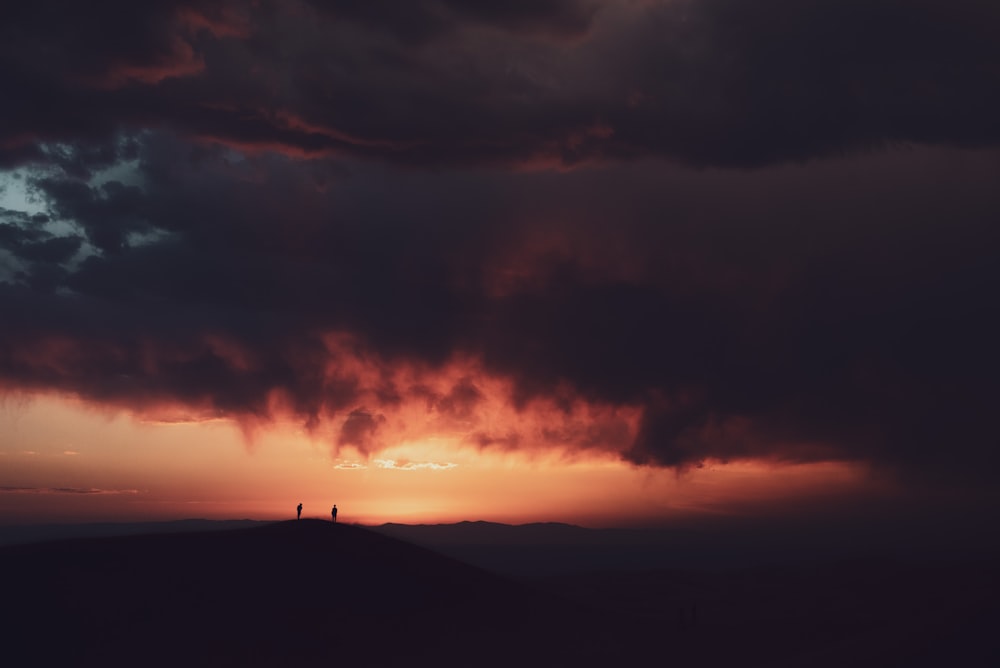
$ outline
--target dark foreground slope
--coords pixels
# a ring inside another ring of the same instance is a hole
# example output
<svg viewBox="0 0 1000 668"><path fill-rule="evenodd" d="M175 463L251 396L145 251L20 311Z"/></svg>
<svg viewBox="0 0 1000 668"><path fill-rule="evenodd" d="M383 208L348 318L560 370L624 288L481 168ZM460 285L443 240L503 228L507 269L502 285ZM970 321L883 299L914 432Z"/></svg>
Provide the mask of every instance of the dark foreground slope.
<svg viewBox="0 0 1000 668"><path fill-rule="evenodd" d="M669 569L572 572L557 576L510 579L360 527L304 519L230 531L77 539L0 548L3 620L0 629L0 665L21 666L539 666L741 666L964 666L1000 666L1000 567L995 559L931 564L878 560L727 570Z"/></svg>
<svg viewBox="0 0 1000 668"><path fill-rule="evenodd" d="M662 570L577 573L539 578L534 584L602 611L606 617L630 621L632 628L675 629L670 641L652 645L649 650L677 660L684 666L795 667L934 668L957 665L966 668L995 668L1000 665L1000 565L996 560L920 563L886 559L852 559L819 564L774 566L729 570Z"/></svg>
<svg viewBox="0 0 1000 668"><path fill-rule="evenodd" d="M1000 563L992 536L971 543L902 541L897 533L862 542L846 541L834 546L821 532L626 530L596 530L562 524L503 525L481 522L465 522L451 525L384 525L374 529L518 579L599 611L597 618L613 620L632 648L644 647L648 655L677 666L794 667L798 666L933 667L948 665L990 668L1000 666ZM898 549L915 543L921 550Z"/></svg>
<svg viewBox="0 0 1000 668"><path fill-rule="evenodd" d="M621 633L582 609L433 552L352 526L303 519L250 529L202 533L83 539L0 548L0 570L3 574L4 645L0 659L5 665L85 666L209 665L213 666L408 665L607 665L640 660L642 650L621 644Z"/></svg>

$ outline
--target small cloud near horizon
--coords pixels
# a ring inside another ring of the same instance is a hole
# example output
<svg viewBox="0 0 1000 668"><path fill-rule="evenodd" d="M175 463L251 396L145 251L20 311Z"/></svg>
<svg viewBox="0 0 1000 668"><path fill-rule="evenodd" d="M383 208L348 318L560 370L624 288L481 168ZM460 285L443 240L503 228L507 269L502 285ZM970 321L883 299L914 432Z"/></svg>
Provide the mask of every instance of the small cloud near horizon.
<svg viewBox="0 0 1000 668"><path fill-rule="evenodd" d="M112 489L90 488L58 487L32 487L0 486L0 494L29 494L52 495L137 495L141 493L139 489Z"/></svg>
<svg viewBox="0 0 1000 668"><path fill-rule="evenodd" d="M449 462L444 463L430 462L416 462L403 460L385 459L374 459L378 468L394 470L412 471L417 470L450 470L455 468L459 465Z"/></svg>
<svg viewBox="0 0 1000 668"><path fill-rule="evenodd" d="M340 470L361 470L369 468L362 463L356 462L339 462L333 466L334 468Z"/></svg>

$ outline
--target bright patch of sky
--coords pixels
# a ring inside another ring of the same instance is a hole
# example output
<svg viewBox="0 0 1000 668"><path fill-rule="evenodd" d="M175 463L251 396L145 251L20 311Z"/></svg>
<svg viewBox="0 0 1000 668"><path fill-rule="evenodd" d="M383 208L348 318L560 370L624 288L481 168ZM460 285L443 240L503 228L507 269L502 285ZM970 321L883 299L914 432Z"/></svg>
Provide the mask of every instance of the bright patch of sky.
<svg viewBox="0 0 1000 668"><path fill-rule="evenodd" d="M393 459L374 459L375 463L379 468L397 470L402 470L409 471L425 469L436 470L449 470L457 467L457 464L449 462L442 463L432 462L399 462Z"/></svg>
<svg viewBox="0 0 1000 668"><path fill-rule="evenodd" d="M27 182L30 172L25 167L0 173L0 208L25 212L31 215L39 213L45 213L46 209L45 203L40 196L32 191Z"/></svg>
<svg viewBox="0 0 1000 668"><path fill-rule="evenodd" d="M49 172L30 167L22 167L0 172L0 208L32 215L50 213L44 196L30 184L32 180ZM139 159L120 162L106 169L93 172L87 183L92 188L99 188L105 184L114 181L142 188L145 184L139 166ZM52 218L40 227L56 237L78 235L82 232L73 220ZM9 253L0 248L0 281L11 280L17 273L25 270L25 264ZM127 239L128 244L133 247L156 243L169 234L160 230L149 230L142 232L132 232ZM66 268L72 271L86 258L100 252L89 243L84 242L80 250ZM71 160L73 147L61 144L50 144L41 147L45 153Z"/></svg>
<svg viewBox="0 0 1000 668"><path fill-rule="evenodd" d="M24 212L30 215L47 212L47 206L44 197L30 186L31 178L47 173L31 167L21 167L12 170L0 171L0 208ZM139 166L139 159L120 161L108 168L94 172L88 182L91 187L97 188L111 181L117 181L127 185L142 187L145 185ZM59 144L50 144L42 147L43 153L68 156L72 153L72 147ZM59 230L53 227L46 228L55 234L60 234ZM71 231L68 227L63 233Z"/></svg>
<svg viewBox="0 0 1000 668"><path fill-rule="evenodd" d="M129 247L136 247L154 244L164 240L170 236L170 232L156 228L153 228L149 230L140 232L132 232L127 235L126 240Z"/></svg>
<svg viewBox="0 0 1000 668"><path fill-rule="evenodd" d="M131 161L123 161L105 170L95 172L90 181L91 187L99 187L104 184L113 181L118 181L126 185L133 185L141 188L146 184L139 169L139 160L133 160Z"/></svg>

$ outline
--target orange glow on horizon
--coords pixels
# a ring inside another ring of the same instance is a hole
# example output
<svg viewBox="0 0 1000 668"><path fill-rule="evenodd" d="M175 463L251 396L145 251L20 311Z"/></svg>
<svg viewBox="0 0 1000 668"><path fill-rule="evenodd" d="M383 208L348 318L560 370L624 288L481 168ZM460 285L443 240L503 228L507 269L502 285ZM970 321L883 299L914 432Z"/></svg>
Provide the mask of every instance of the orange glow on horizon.
<svg viewBox="0 0 1000 668"><path fill-rule="evenodd" d="M587 526L652 525L696 516L766 512L812 499L869 492L874 486L864 466L832 462L786 465L757 462L715 463L679 474L671 470L636 467L601 451L570 453L567 449L509 450L481 448L450 436L406 441L368 454L346 447L339 454L292 422L278 423L258 433L249 448L238 425L227 421L142 423L126 413L98 412L77 401L47 395L28 399L8 397L0 406L0 523L191 519L280 519L293 517L296 503L304 503L303 517L328 518L331 505L338 504L341 521L364 524L398 523L441 523L480 519L515 524L555 520Z"/></svg>

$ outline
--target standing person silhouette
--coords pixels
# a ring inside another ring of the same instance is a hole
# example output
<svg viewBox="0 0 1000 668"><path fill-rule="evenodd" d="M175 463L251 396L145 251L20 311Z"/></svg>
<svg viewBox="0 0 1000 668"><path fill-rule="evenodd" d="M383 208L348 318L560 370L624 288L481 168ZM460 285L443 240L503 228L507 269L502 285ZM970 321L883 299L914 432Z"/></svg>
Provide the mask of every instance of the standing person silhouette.
<svg viewBox="0 0 1000 668"><path fill-rule="evenodd" d="M302 503L299 503L297 507L297 519L301 519L302 505Z"/></svg>
<svg viewBox="0 0 1000 668"><path fill-rule="evenodd" d="M336 505L334 505L331 512L332 516L332 522L336 524L338 511Z"/></svg>

